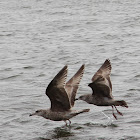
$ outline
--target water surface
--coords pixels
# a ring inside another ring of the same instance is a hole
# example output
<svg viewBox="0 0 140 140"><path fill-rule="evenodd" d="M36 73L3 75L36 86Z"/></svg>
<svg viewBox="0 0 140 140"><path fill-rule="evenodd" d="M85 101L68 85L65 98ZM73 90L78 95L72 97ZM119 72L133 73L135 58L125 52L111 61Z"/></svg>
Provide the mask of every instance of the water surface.
<svg viewBox="0 0 140 140"><path fill-rule="evenodd" d="M139 46L140 42L140 2L137 0L89 0L76 1L70 0L61 0L57 1L53 0L14 0L10 1L6 0L0 2L0 70L0 121L0 140L23 140L23 138L27 140L47 140L52 139L73 140L77 139L90 140L109 140L113 139L120 140L136 140L140 139L140 113L139 109L140 91L140 50ZM68 78L70 78L79 68L84 62L86 66L85 73L81 82L77 96L78 97L83 94L91 93L91 89L87 86L93 75L107 58L111 59L112 67L111 77L113 86L113 94L116 99L124 99L128 104L129 108L117 107L124 115L123 117L119 116L117 121L112 118L112 114L111 107L98 107L93 105L89 105L81 101L76 102L74 109L90 108L92 110L89 113L81 114L71 119L72 123L71 127L63 127L65 122L55 122L38 117L29 117L29 114L38 109L50 108L50 102L45 94L45 90L48 84L63 66L67 64L69 68ZM114 120L112 123L101 113L102 111Z"/></svg>

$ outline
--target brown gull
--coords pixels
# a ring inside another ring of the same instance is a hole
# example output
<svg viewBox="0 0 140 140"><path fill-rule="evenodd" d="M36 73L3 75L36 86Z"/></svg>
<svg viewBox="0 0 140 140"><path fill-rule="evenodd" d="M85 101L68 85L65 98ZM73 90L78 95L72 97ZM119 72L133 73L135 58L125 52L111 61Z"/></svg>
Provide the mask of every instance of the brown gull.
<svg viewBox="0 0 140 140"><path fill-rule="evenodd" d="M49 119L55 121L64 121L66 124L67 126L67 119L69 122L69 126L71 123L70 119L75 116L81 113L90 111L88 110L90 109L76 110L72 110L70 109L74 106L76 93L77 92L80 81L83 75L85 66L83 65L82 65L75 75L66 83L65 83L67 75L67 66L64 66L54 78L50 83L46 89L46 94L49 98L51 102L51 106L50 109L45 110L41 109L42 110L38 110L34 113L29 115L31 116L35 115L44 117L45 119Z"/></svg>
<svg viewBox="0 0 140 140"><path fill-rule="evenodd" d="M92 94L88 94L80 96L77 100L81 100L85 101L90 104L93 104L99 106L111 106L112 108L112 113L115 119L117 119L117 118L114 112L114 107L119 115L123 115L117 108L116 106L120 106L128 108L127 103L123 100L115 100L112 95L112 84L110 78L111 68L111 64L109 59L106 59L106 60L103 64L95 74L92 78L92 83L91 83L87 86L91 87L92 91Z"/></svg>

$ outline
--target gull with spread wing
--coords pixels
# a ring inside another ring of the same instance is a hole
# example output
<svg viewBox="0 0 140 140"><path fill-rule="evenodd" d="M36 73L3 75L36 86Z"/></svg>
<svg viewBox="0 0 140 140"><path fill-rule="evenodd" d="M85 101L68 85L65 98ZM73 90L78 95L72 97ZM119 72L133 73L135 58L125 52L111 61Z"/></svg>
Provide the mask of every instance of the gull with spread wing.
<svg viewBox="0 0 140 140"><path fill-rule="evenodd" d="M76 93L77 92L80 81L83 75L85 66L83 65L82 65L75 75L66 83L65 83L67 75L67 66L64 66L49 84L46 90L46 94L49 98L51 102L51 106L50 109L45 110L41 109L42 110L38 110L34 113L29 115L31 116L35 115L44 117L45 119L49 119L55 121L64 121L66 124L67 126L67 121L69 121L69 126L71 123L70 119L75 116L81 113L90 111L88 110L90 109L76 110L72 110L70 109L74 106Z"/></svg>
<svg viewBox="0 0 140 140"><path fill-rule="evenodd" d="M106 60L103 64L95 74L92 78L92 83L91 83L87 86L91 87L92 91L92 94L88 94L80 96L77 100L81 100L85 101L90 104L93 104L99 106L111 106L112 108L112 113L115 119L117 119L117 117L114 112L114 107L119 115L123 115L117 108L116 106L120 106L128 108L127 103L123 100L115 100L112 95L112 84L110 78L111 68L111 64L109 59L106 59Z"/></svg>

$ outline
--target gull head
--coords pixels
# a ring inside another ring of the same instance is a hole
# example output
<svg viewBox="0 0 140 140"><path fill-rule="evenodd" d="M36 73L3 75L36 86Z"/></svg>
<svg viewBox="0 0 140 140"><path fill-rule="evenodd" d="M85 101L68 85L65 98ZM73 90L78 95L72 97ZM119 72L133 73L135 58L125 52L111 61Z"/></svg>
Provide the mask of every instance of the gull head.
<svg viewBox="0 0 140 140"><path fill-rule="evenodd" d="M38 111L34 111L36 112L29 115L30 116L35 116L33 115L42 116L44 115L44 110L36 110Z"/></svg>
<svg viewBox="0 0 140 140"><path fill-rule="evenodd" d="M83 95L79 97L74 100L81 100L86 101L87 98L86 95Z"/></svg>
<svg viewBox="0 0 140 140"><path fill-rule="evenodd" d="M86 101L87 97L88 96L83 95L79 97L78 100L81 100Z"/></svg>

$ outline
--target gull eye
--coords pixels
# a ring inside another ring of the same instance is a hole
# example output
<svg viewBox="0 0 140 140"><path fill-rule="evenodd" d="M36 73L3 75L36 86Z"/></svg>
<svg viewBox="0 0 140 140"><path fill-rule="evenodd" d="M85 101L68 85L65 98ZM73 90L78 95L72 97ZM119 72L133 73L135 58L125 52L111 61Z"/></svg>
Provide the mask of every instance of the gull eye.
<svg viewBox="0 0 140 140"><path fill-rule="evenodd" d="M38 111L37 109L36 113L40 112Z"/></svg>

